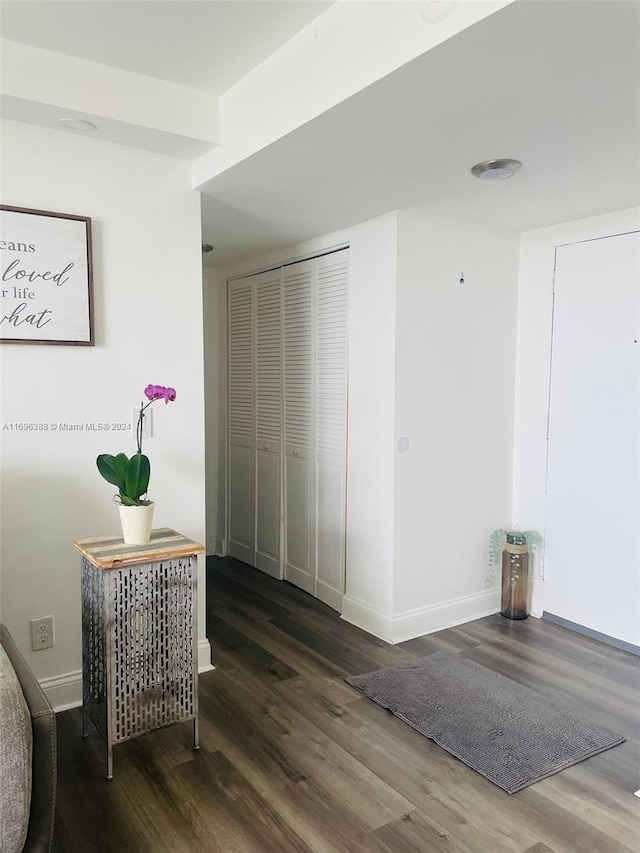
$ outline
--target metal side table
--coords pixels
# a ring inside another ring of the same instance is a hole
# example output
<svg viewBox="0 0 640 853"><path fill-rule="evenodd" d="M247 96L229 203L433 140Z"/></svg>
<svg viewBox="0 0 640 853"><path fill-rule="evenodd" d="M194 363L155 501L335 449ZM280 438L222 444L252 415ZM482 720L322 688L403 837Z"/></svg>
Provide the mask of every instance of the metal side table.
<svg viewBox="0 0 640 853"><path fill-rule="evenodd" d="M82 555L82 583L83 737L87 737L86 720L90 718L105 740L107 747L107 780L113 777L113 745L158 728L193 719L194 749L199 749L197 677L197 555L204 552L203 546L168 528L153 530L147 545L125 545L121 537L78 539L73 545Z"/></svg>

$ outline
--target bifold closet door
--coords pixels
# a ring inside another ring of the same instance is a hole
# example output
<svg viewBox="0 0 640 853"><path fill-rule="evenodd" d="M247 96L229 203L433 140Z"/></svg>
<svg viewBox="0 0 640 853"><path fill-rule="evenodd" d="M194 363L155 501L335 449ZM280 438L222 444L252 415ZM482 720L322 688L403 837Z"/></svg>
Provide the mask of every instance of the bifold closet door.
<svg viewBox="0 0 640 853"><path fill-rule="evenodd" d="M256 324L255 353L256 425L256 493L255 566L279 580L282 576L280 553L281 528L282 428L282 359L283 355L281 273L281 269L254 276Z"/></svg>
<svg viewBox="0 0 640 853"><path fill-rule="evenodd" d="M341 612L345 581L346 468L348 306L347 294L349 250L345 249L316 259L316 292L315 375L316 397L315 403L316 441L315 498L316 510L316 596L329 606Z"/></svg>
<svg viewBox="0 0 640 853"><path fill-rule="evenodd" d="M229 283L229 504L229 554L278 578L284 578L341 611L345 572L347 368L347 306L348 250L344 250Z"/></svg>
<svg viewBox="0 0 640 853"><path fill-rule="evenodd" d="M228 306L228 327L229 333L228 356L228 455L229 477L228 514L228 554L254 566L255 540L254 536L255 474L254 348L253 286L249 279L229 283Z"/></svg>
<svg viewBox="0 0 640 853"><path fill-rule="evenodd" d="M284 362L284 522L285 531L284 577L301 588L315 595L315 532L314 525L315 513L313 481L314 453L314 365L313 279L314 261L307 261L284 267L282 273L283 298Z"/></svg>

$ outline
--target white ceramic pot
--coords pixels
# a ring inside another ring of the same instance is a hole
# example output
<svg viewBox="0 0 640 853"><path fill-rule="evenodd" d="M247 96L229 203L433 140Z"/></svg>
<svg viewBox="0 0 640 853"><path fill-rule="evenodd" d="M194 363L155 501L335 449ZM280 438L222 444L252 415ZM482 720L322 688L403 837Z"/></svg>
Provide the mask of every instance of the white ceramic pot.
<svg viewBox="0 0 640 853"><path fill-rule="evenodd" d="M132 545L139 545L146 544L150 541L150 537L152 526L153 514L155 505L152 501L149 505L137 506L130 506L118 505L124 543Z"/></svg>

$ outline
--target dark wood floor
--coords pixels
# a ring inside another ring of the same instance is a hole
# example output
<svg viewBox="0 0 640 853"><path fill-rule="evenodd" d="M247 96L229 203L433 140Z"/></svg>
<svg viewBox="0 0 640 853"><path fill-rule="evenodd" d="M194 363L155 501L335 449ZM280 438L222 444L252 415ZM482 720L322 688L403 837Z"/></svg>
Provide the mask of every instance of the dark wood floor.
<svg viewBox="0 0 640 853"><path fill-rule="evenodd" d="M80 709L58 714L59 754L57 848L60 853L200 853L290 853L453 853L627 853L640 850L640 834L634 790L640 788L640 717L638 713L638 661L634 657L536 619L512 623L497 615L392 647L340 620L335 613L304 593L234 561L212 559L207 577L208 627L216 670L200 677L201 751L192 752L190 723L148 734L114 748L115 779L104 779L104 745L95 730L82 741ZM520 682L628 736L627 742L511 796L345 684L345 676L410 662L441 649L452 650Z"/></svg>

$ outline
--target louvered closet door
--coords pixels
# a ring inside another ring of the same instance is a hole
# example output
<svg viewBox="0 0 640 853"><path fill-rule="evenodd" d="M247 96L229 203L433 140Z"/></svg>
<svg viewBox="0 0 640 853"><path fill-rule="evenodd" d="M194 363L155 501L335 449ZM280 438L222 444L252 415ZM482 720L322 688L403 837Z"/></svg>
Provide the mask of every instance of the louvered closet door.
<svg viewBox="0 0 640 853"><path fill-rule="evenodd" d="M229 339L228 354L228 388L229 459L228 552L232 556L253 565L255 548L254 529L255 482L255 423L253 323L253 286L249 280L229 283L228 318Z"/></svg>
<svg viewBox="0 0 640 853"><path fill-rule="evenodd" d="M348 304L347 300L348 266L349 249L316 259L316 466L315 477L316 501L316 597L341 612L345 580L346 458Z"/></svg>
<svg viewBox="0 0 640 853"><path fill-rule="evenodd" d="M315 575L314 556L315 550L313 469L314 455L314 372L313 368L314 348L313 298L312 285L314 262L306 261L283 268L284 348L284 453L285 578L305 590L315 595Z"/></svg>
<svg viewBox="0 0 640 853"><path fill-rule="evenodd" d="M254 277L256 317L256 366L255 377L256 399L256 513L255 566L278 579L282 577L280 554L281 500L282 425L282 359L283 355L281 273L279 269Z"/></svg>

